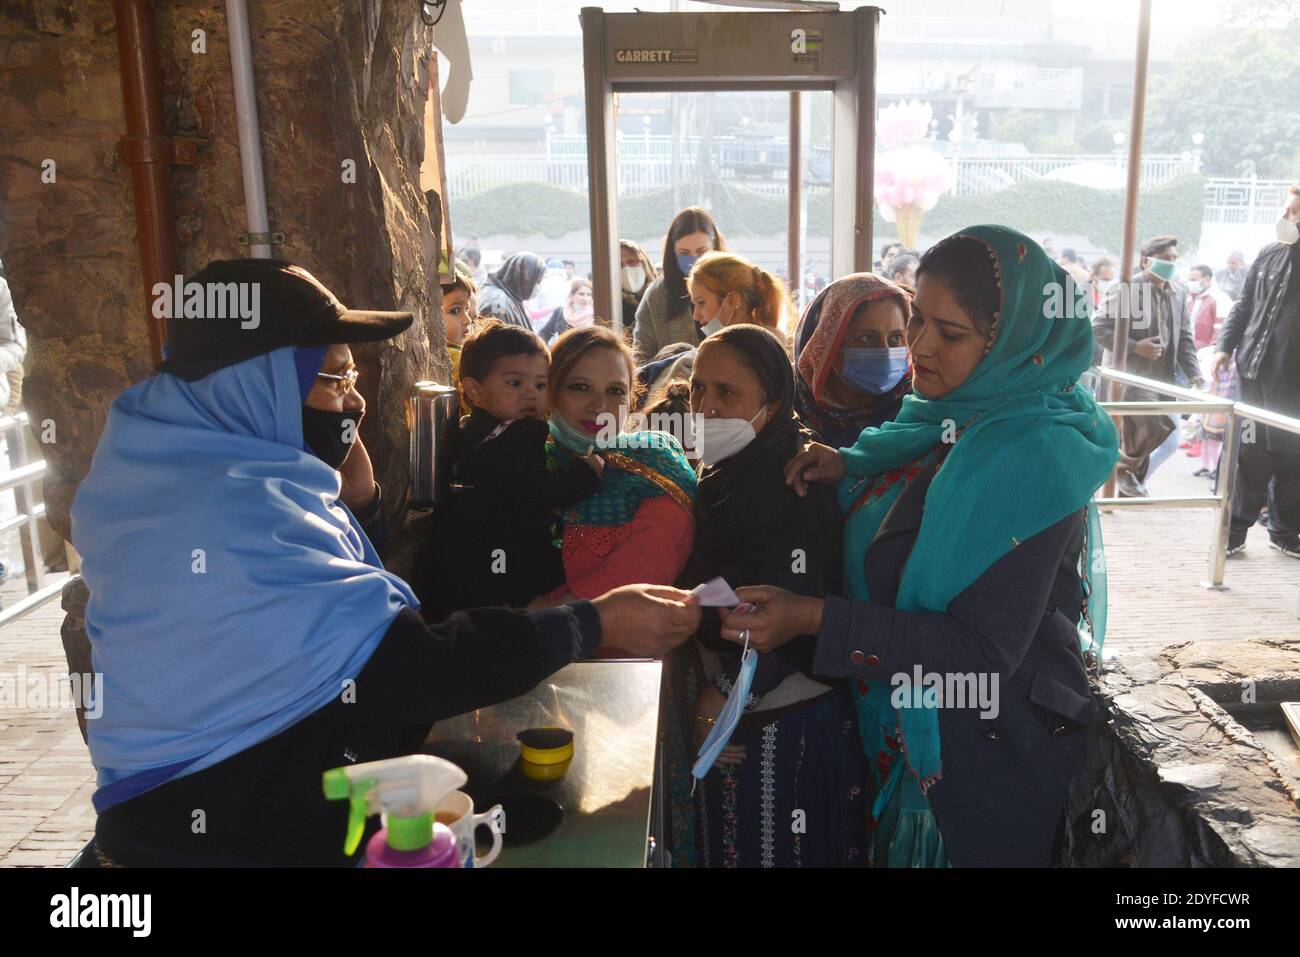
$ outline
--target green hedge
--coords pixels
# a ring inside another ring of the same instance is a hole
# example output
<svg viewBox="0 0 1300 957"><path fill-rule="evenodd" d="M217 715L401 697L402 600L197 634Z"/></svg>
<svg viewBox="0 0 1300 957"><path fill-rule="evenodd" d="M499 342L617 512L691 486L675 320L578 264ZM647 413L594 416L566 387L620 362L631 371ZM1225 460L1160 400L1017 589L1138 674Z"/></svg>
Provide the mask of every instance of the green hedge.
<svg viewBox="0 0 1300 957"><path fill-rule="evenodd" d="M1099 248L1119 250L1122 237L1124 198L1123 190L1101 190L1053 180L1029 180L1000 191L973 195L943 197L922 223L926 236L944 235L970 224L996 222L1025 232L1083 236ZM586 194L544 183L517 183L488 190L454 204L451 222L458 233L482 236L540 234L553 238L589 227ZM1186 173L1161 187L1145 190L1140 197L1137 231L1138 240L1161 233L1175 234L1187 248L1198 244L1203 217L1204 178ZM768 236L783 233L788 219L784 197L758 193L741 186L720 186L712 200L712 211L727 236ZM629 198L620 204L620 234L633 237L662 237L675 212L671 190L665 189ZM829 235L831 194L819 191L808 202L808 234L819 238ZM895 228L876 213L873 229L877 237L895 236Z"/></svg>

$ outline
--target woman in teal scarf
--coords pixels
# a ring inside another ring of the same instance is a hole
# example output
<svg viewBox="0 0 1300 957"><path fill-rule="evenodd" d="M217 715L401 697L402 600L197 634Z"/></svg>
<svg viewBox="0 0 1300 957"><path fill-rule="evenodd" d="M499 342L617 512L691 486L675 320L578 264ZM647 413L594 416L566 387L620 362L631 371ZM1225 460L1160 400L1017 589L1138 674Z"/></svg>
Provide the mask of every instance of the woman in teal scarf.
<svg viewBox="0 0 1300 957"><path fill-rule="evenodd" d="M1031 239L1004 227L979 225L938 243L922 259L908 336L915 386L895 420L864 431L852 448L808 447L786 469L797 492L809 481L836 481L846 518L844 576L849 597L806 598L765 586L737 589L742 600L759 605L757 612L725 615L723 635L767 651L800 634L818 634L814 673L853 681L864 747L876 773L874 863L878 866L1048 865L1065 798L1093 714L1077 625L1089 616L1089 571L1101 569L1096 521L1087 522L1088 502L1118 460L1116 429L1086 390L1074 386L1092 359L1090 319L1085 302L1065 301L1066 275Z"/></svg>

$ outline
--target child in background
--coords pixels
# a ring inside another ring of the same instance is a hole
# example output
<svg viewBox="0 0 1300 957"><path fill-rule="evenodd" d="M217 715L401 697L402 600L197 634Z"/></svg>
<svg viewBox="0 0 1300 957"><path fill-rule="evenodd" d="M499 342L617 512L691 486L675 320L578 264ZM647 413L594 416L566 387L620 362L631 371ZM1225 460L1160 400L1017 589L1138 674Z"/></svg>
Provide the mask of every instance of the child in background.
<svg viewBox="0 0 1300 957"><path fill-rule="evenodd" d="M443 300L443 316L447 351L451 366L451 382L459 390L459 368L462 344L477 317L476 304L477 288L467 265L458 259L454 264L454 281L441 285ZM461 397L461 415L468 415L471 409Z"/></svg>
<svg viewBox="0 0 1300 957"><path fill-rule="evenodd" d="M1222 413L1206 413L1199 416L1198 439L1200 447L1201 466L1192 474L1210 478L1214 485L1214 492L1218 491L1218 468L1227 416ZM1213 345L1205 347L1198 352L1198 358L1208 391L1217 397L1227 399L1237 399L1237 371L1234 359L1218 376L1213 374L1213 357L1217 348Z"/></svg>
<svg viewBox="0 0 1300 957"><path fill-rule="evenodd" d="M579 456L583 464L563 472L550 469L546 458L549 355L542 340L532 331L489 319L481 321L462 344L459 375L462 399L472 409L452 435L452 498L435 513L433 537L417 562L414 583L428 620L441 620L454 611L474 607L502 605L522 606L565 581L555 512L590 495L600 487L604 461L594 454Z"/></svg>

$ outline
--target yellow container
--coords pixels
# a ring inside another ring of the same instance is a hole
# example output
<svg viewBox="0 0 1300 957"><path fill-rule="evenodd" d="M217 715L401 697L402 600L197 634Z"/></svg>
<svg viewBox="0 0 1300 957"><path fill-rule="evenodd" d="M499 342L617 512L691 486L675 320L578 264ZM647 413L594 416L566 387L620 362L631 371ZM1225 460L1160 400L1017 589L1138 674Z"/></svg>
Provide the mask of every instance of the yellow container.
<svg viewBox="0 0 1300 957"><path fill-rule="evenodd" d="M550 766L568 762L573 757L574 751L573 731L560 727L544 727L530 729L516 734L521 746L521 758L524 763L539 766Z"/></svg>
<svg viewBox="0 0 1300 957"><path fill-rule="evenodd" d="M527 761L520 761L520 767L523 774L530 779L538 781L546 781L557 780L564 777L572 762L571 757L557 763L545 764L539 764Z"/></svg>

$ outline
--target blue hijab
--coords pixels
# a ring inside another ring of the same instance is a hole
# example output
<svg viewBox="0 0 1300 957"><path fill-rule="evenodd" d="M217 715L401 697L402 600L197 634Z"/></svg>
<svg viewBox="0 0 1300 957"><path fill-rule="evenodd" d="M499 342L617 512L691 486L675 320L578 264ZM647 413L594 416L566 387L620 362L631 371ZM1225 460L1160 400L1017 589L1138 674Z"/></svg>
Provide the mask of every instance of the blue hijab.
<svg viewBox="0 0 1300 957"><path fill-rule="evenodd" d="M348 509L339 502L340 475L304 447L296 351L288 346L227 367L192 382L162 373L129 388L113 403L92 463L72 506L73 540L83 559L82 573L91 593L85 618L96 672L103 673L103 716L88 723L89 746L101 786L94 803L101 810L173 778L209 767L279 733L343 694L346 680L356 678L399 611L419 605L406 583L386 570Z"/></svg>

